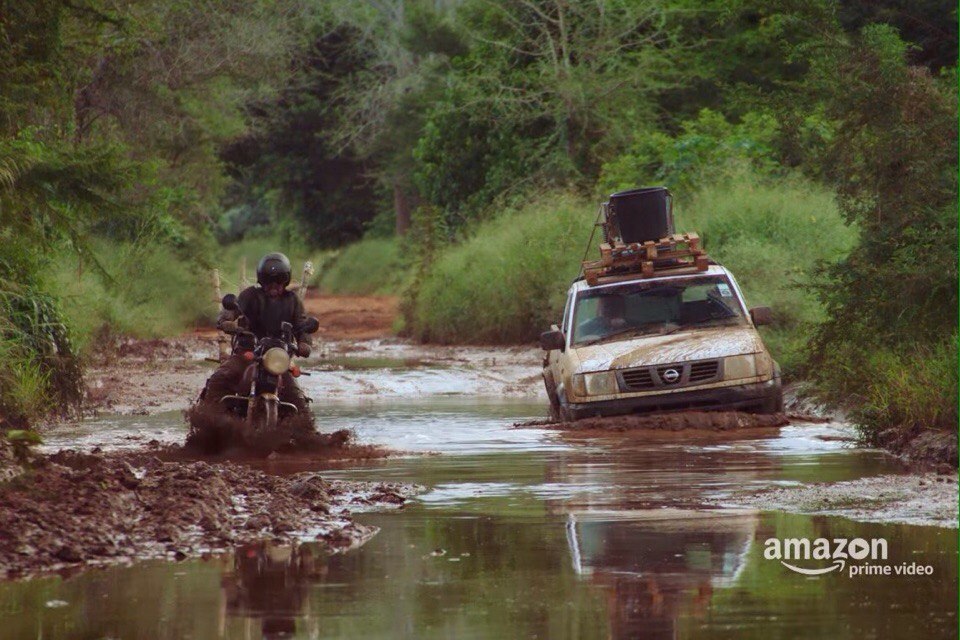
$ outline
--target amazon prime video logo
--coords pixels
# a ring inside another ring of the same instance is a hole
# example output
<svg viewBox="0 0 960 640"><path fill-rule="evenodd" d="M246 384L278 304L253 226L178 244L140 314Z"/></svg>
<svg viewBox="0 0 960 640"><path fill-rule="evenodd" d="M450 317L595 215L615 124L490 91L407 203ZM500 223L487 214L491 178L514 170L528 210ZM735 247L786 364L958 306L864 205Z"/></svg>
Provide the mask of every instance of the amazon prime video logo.
<svg viewBox="0 0 960 640"><path fill-rule="evenodd" d="M862 539L828 538L767 538L764 544L764 559L777 560L789 570L807 576L818 576L834 572L845 573L850 577L882 575L910 576L933 575L933 566L916 563L888 564L888 544L884 538Z"/></svg>

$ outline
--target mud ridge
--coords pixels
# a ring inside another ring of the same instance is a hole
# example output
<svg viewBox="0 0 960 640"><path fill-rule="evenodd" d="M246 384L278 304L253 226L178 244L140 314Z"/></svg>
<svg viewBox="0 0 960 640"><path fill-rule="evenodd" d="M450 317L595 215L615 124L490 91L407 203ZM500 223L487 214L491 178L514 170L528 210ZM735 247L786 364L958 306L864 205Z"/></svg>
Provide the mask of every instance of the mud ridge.
<svg viewBox="0 0 960 640"><path fill-rule="evenodd" d="M576 432L611 432L615 433L633 431L694 431L727 432L752 429L767 429L780 427L789 424L789 419L783 414L753 414L738 412L700 412L692 411L660 414L612 416L580 419L574 422L561 422L542 420L519 423L515 427L533 427L548 428Z"/></svg>
<svg viewBox="0 0 960 640"><path fill-rule="evenodd" d="M899 523L957 528L958 481L955 474L942 474L927 473L916 475L886 475L832 483L821 483L790 487L743 491L713 502L719 506L813 514L836 515L860 521Z"/></svg>
<svg viewBox="0 0 960 640"><path fill-rule="evenodd" d="M237 544L260 540L315 540L332 552L361 544L377 530L352 521L350 510L377 507L401 507L419 488L408 484L327 481L312 471L279 477L235 463L167 462L145 453L101 455L64 451L34 461L34 467L19 477L0 485L0 576L11 577L83 563L100 564L148 558L179 559L225 549Z"/></svg>
<svg viewBox="0 0 960 640"><path fill-rule="evenodd" d="M916 428L909 430L891 429L879 434L879 444L909 462L923 469L931 468L943 473L950 472L955 472L958 467L958 433L928 429Z"/></svg>

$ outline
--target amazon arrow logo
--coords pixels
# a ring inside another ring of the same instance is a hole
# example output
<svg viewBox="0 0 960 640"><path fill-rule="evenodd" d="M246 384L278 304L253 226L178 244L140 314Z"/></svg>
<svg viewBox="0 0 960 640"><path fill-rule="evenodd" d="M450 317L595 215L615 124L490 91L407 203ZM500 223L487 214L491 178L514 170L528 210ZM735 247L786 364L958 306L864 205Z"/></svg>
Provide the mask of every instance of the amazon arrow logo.
<svg viewBox="0 0 960 640"><path fill-rule="evenodd" d="M781 560L781 564L792 571L805 575L812 576L824 575L839 569L841 573L845 567L845 560L839 559L834 561L832 565L827 567L816 569L809 569L795 566Z"/></svg>

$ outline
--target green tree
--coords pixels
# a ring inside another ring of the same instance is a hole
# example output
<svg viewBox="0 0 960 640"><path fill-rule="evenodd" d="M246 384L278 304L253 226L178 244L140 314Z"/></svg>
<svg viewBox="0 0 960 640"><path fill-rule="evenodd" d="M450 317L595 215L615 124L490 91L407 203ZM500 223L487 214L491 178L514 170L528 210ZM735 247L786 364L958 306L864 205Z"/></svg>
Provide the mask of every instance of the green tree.
<svg viewBox="0 0 960 640"><path fill-rule="evenodd" d="M579 186L592 186L604 158L623 149L634 132L655 123L655 95L678 81L676 62L679 48L667 23L664 5L642 0L606 0L591 4L561 0L515 0L499 3L479 0L465 3L457 16L470 45L470 53L453 59L447 92L431 110L424 133L417 146L418 182L425 199L446 209L455 222L457 216L469 218L500 193L529 189L530 185L571 182Z"/></svg>
<svg viewBox="0 0 960 640"><path fill-rule="evenodd" d="M952 76L933 77L927 68L907 64L909 47L888 25L870 25L850 41L836 43L823 52L813 77L814 85L826 97L827 115L836 121L836 134L826 159L830 175L836 184L842 213L860 229L860 241L845 260L823 269L819 292L828 314L812 346L809 372L837 397L867 403L872 409L859 417L874 439L883 428L922 423L956 429L956 336L958 300L957 245L957 99ZM908 388L892 396L886 383L904 375L903 368L934 384L923 389ZM924 414L909 411L919 398L923 397Z"/></svg>

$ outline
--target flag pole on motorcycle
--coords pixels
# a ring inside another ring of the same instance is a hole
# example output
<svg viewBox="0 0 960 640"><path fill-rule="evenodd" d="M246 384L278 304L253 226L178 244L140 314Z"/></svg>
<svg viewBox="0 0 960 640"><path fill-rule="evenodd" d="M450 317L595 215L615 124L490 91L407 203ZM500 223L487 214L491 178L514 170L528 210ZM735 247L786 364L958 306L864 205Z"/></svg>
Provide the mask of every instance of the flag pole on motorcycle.
<svg viewBox="0 0 960 640"><path fill-rule="evenodd" d="M218 328L218 335L217 339L218 349L218 358L221 363L225 361L230 355L230 341L226 334L222 329ZM222 299L221 282L220 273L219 269L214 269L212 275L218 315L220 308Z"/></svg>
<svg viewBox="0 0 960 640"><path fill-rule="evenodd" d="M309 278L313 276L314 272L314 268L311 261L306 261L303 267L302 276L298 286L297 294L301 301L305 300L307 292L307 285Z"/></svg>

